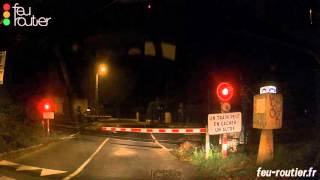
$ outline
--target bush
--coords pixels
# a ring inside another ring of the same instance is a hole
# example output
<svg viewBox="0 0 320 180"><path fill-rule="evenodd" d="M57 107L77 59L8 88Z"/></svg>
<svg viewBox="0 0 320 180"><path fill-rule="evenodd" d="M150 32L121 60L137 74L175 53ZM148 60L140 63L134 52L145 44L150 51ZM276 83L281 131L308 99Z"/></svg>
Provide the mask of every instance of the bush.
<svg viewBox="0 0 320 180"><path fill-rule="evenodd" d="M0 153L18 149L38 144L44 141L44 134L40 126L40 123L37 125L27 121L25 115L23 106L19 105L2 105L0 108Z"/></svg>
<svg viewBox="0 0 320 180"><path fill-rule="evenodd" d="M44 134L41 128L32 124L27 123L23 123L15 120L7 121L9 120L0 120L0 152L4 152L26 147L37 144L43 141L44 137Z"/></svg>

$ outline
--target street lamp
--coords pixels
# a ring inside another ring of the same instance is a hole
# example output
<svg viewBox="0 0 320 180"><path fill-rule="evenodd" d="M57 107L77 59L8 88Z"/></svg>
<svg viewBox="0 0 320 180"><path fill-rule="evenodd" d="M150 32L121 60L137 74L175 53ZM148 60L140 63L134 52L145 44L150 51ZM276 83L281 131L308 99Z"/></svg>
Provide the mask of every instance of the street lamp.
<svg viewBox="0 0 320 180"><path fill-rule="evenodd" d="M97 69L96 76L96 80L95 95L95 100L96 114L98 114L99 102L99 75L102 76L106 75L108 71L108 68L106 64L100 64Z"/></svg>

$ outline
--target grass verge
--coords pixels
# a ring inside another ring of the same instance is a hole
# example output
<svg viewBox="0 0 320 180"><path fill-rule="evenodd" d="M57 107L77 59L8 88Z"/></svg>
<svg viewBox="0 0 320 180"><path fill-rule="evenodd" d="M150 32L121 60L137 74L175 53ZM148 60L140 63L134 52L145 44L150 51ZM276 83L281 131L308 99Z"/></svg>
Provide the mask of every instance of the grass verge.
<svg viewBox="0 0 320 180"><path fill-rule="evenodd" d="M314 161L309 159L308 158L310 154L312 146L312 142L300 142L302 143L290 144L276 144L274 148L274 157L273 161L264 164L258 165L256 164L257 152L258 146L246 147L250 150L234 153L229 153L228 157L224 158L221 155L221 149L217 146L211 146L209 153L209 157L206 161L205 156L205 152L203 147L189 147L185 148L185 145L180 146L180 148L176 150L174 154L181 160L188 161L194 165L198 168L198 175L200 179L257 179L257 169L262 166L262 169L279 170L293 169L297 168L302 169L308 169L311 167L318 168L313 166Z"/></svg>

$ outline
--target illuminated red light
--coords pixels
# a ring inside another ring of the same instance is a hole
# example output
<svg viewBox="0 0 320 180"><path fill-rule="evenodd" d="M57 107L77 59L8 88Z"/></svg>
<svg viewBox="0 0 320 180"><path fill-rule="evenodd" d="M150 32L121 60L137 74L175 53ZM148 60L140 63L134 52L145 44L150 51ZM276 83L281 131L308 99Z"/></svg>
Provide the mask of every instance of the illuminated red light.
<svg viewBox="0 0 320 180"><path fill-rule="evenodd" d="M45 110L49 110L50 109L50 105L49 104L45 104L44 107Z"/></svg>
<svg viewBox="0 0 320 180"><path fill-rule="evenodd" d="M230 93L229 92L228 88L224 88L222 91L222 93L225 97L226 96Z"/></svg>
<svg viewBox="0 0 320 180"><path fill-rule="evenodd" d="M9 3L5 3L4 5L3 3L3 10L5 11L9 11L11 7Z"/></svg>
<svg viewBox="0 0 320 180"><path fill-rule="evenodd" d="M233 92L234 90L231 84L226 82L223 82L219 84L217 88L217 95L220 101L225 102L230 101L233 96Z"/></svg>
<svg viewBox="0 0 320 180"><path fill-rule="evenodd" d="M54 112L56 107L54 101L54 100L47 98L49 99L43 99L39 102L38 107L38 108L40 111L41 112Z"/></svg>

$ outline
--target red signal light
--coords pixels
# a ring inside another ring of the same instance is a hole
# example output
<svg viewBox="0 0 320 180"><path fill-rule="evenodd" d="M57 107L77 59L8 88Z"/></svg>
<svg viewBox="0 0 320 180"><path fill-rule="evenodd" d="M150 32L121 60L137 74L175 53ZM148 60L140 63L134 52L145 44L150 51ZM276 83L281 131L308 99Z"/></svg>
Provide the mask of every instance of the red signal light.
<svg viewBox="0 0 320 180"><path fill-rule="evenodd" d="M44 105L44 109L46 110L50 110L51 107L50 104L49 105L48 103Z"/></svg>
<svg viewBox="0 0 320 180"><path fill-rule="evenodd" d="M225 102L230 101L233 96L234 90L233 86L229 83L227 82L223 82L219 84L217 88L217 95L220 101Z"/></svg>
<svg viewBox="0 0 320 180"><path fill-rule="evenodd" d="M44 99L42 100L41 100L38 107L41 112L54 112L55 110L55 104L53 100L51 99Z"/></svg>

